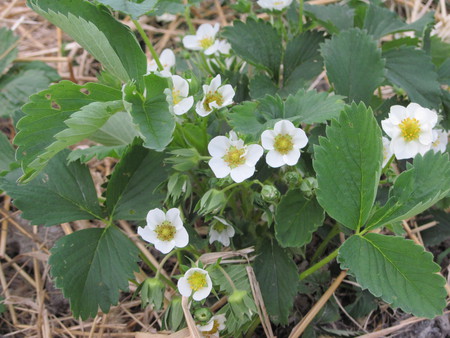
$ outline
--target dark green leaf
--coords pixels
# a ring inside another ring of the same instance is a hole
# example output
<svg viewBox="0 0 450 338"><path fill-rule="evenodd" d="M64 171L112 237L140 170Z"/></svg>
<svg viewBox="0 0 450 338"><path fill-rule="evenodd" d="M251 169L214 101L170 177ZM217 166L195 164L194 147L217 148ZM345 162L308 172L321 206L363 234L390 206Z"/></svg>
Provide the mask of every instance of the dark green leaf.
<svg viewBox="0 0 450 338"><path fill-rule="evenodd" d="M356 102L363 101L368 105L374 91L384 81L384 61L381 57L381 52L376 43L367 33L357 28L354 28L343 32L322 44L321 51L325 64L329 80L333 83L336 93L347 96L349 102L354 101Z"/></svg>
<svg viewBox="0 0 450 338"><path fill-rule="evenodd" d="M317 174L318 185L317 198L319 203L329 215L347 227L354 230L362 226L369 216L370 211L375 200L381 170L382 156L382 142L381 131L370 108L366 108L362 103L357 106L354 102L351 107L346 107L338 121L332 120L331 126L326 129L327 138L320 137L320 145L314 147L315 159L313 164Z"/></svg>
<svg viewBox="0 0 450 338"><path fill-rule="evenodd" d="M128 291L128 279L134 278L133 272L138 270L138 249L125 235L113 225L103 229L99 228L93 228L81 230L62 238L57 241L51 251L49 262L51 266L51 273L55 280L56 286L62 289L64 296L70 299L71 309L75 318L80 317L84 320L90 317L96 317L99 306L103 312L107 313L111 305L117 305L119 298L119 290Z"/></svg>
<svg viewBox="0 0 450 338"><path fill-rule="evenodd" d="M266 239L259 248L258 253L253 265L258 282L259 282L265 305L272 322L276 324L287 324L289 313L293 305L294 299L297 293L296 287L298 280L297 268L294 262L282 248L277 244L276 240Z"/></svg>
<svg viewBox="0 0 450 338"><path fill-rule="evenodd" d="M306 3L304 6L304 10L308 15L313 17L320 23L329 31L333 33L352 28L354 19L354 9L353 9L346 5L336 4L326 5L328 6L320 5L311 5Z"/></svg>
<svg viewBox="0 0 450 338"><path fill-rule="evenodd" d="M2 42L0 46L0 76L3 72L16 57L18 52L17 48L19 37L15 36L12 31L4 27L0 28L0 41Z"/></svg>
<svg viewBox="0 0 450 338"><path fill-rule="evenodd" d="M17 179L21 176L22 172L19 168L9 173L4 177L0 179L0 188L13 198L15 206L22 211L22 217L29 220L34 224L39 225L52 225L84 219L100 219L102 214L98 201L96 191L88 168L77 162L67 165L66 160L69 151L63 151L54 157L49 163L45 170L39 174L35 180L27 184L21 184L17 183Z"/></svg>
<svg viewBox="0 0 450 338"><path fill-rule="evenodd" d="M272 96L277 93L279 89L275 83L271 78L266 75L262 74L257 74L250 80L249 85L250 95L252 99L257 99L262 98L266 95L270 95Z"/></svg>
<svg viewBox="0 0 450 338"><path fill-rule="evenodd" d="M438 224L428 229L426 229L420 232L422 238L426 246L438 245L439 244L446 240L450 237L450 218L448 213L444 211L440 210L434 210L430 212L433 216L433 218Z"/></svg>
<svg viewBox="0 0 450 338"><path fill-rule="evenodd" d="M370 4L367 9L363 27L367 32L370 35L377 39L389 34L400 31L405 28L406 24L400 20L399 16L395 13L386 8Z"/></svg>
<svg viewBox="0 0 450 338"><path fill-rule="evenodd" d="M282 247L300 247L310 242L314 231L322 225L325 216L324 211L317 202L315 198L309 199L305 198L303 194L300 190L291 190L282 198L277 208L275 216L275 228L276 238Z"/></svg>
<svg viewBox="0 0 450 338"><path fill-rule="evenodd" d="M131 0L96 0L105 5L110 6L113 10L120 11L125 14L130 15L133 19L137 19L137 18L154 9L155 5L157 4L158 0L144 0L139 2ZM164 2L166 1L161 1Z"/></svg>
<svg viewBox="0 0 450 338"><path fill-rule="evenodd" d="M438 70L439 81L441 84L450 85L450 58L449 58L442 64Z"/></svg>
<svg viewBox="0 0 450 338"><path fill-rule="evenodd" d="M403 46L399 48L388 51L382 54L386 59L386 77L391 83L404 89L408 95L410 100L428 108L437 108L441 102L440 97L440 85L438 81L438 75L435 70L430 57L423 50L408 46Z"/></svg>
<svg viewBox="0 0 450 338"><path fill-rule="evenodd" d="M4 133L0 132L0 174L1 174L6 171L10 171L10 166L15 160L15 152L8 138Z"/></svg>
<svg viewBox="0 0 450 338"><path fill-rule="evenodd" d="M370 233L365 236L351 236L340 249L338 259L342 269L349 269L349 273L355 276L358 283L363 289L367 289L374 295L381 298L395 307L399 307L404 311L419 317L432 318L441 314L446 302L445 279L438 274L440 268L434 261L431 253L424 251L423 247L416 245L413 241L398 237Z"/></svg>
<svg viewBox="0 0 450 338"><path fill-rule="evenodd" d="M71 152L67 158L68 162L73 162L79 160L83 163L87 162L94 158L101 160L107 157L111 157L113 158L120 159L125 151L127 146L123 145L121 146L94 146L84 149L76 149Z"/></svg>
<svg viewBox="0 0 450 338"><path fill-rule="evenodd" d="M433 64L438 68L439 67L450 57L450 44L445 42L440 38L437 36L432 36L431 39L431 55Z"/></svg>

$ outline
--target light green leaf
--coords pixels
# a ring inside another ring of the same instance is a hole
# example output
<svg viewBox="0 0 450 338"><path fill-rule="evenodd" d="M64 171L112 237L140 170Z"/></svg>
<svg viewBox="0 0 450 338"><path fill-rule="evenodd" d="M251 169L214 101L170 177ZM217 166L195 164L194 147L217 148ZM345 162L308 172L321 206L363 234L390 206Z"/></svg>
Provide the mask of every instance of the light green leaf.
<svg viewBox="0 0 450 338"><path fill-rule="evenodd" d="M172 135L175 128L175 120L173 115L170 111L165 92L169 85L167 79L158 76L154 74L144 76L144 81L146 92L145 97L138 92L135 85L131 83L127 84L124 88L124 99L131 104L129 110L133 118L134 123L138 126L144 139L144 146L150 149L161 151L169 144L172 139Z"/></svg>
<svg viewBox="0 0 450 338"><path fill-rule="evenodd" d="M276 240L266 239L260 246L257 252L257 256L253 264L255 274L260 286L266 308L273 324L287 324L290 311L293 305L294 299L297 293L298 274L296 265L286 252L277 244Z"/></svg>
<svg viewBox="0 0 450 338"><path fill-rule="evenodd" d="M125 220L144 220L149 210L161 206L164 199L165 195L157 190L158 186L168 178L168 168L163 167L164 154L149 150L138 144L131 145L127 152L116 166L107 187L106 194L106 204L108 212L111 218Z"/></svg>
<svg viewBox="0 0 450 338"><path fill-rule="evenodd" d="M424 156L418 155L414 158L413 166L409 165L408 169L400 174L396 179L389 193L389 198L385 205L377 210L367 222L367 227L371 229L386 224L407 219L424 211L446 196L450 191L450 163L448 154L435 153L429 150Z"/></svg>
<svg viewBox="0 0 450 338"><path fill-rule="evenodd" d="M236 289L246 291L251 294L251 289L246 268L245 269L245 265L239 264L234 264L223 267L226 272L233 282ZM234 290L232 284L231 286L228 280L224 275L223 272L216 268L208 270L211 278L214 284L215 285L219 286L220 291L224 292L231 296Z"/></svg>
<svg viewBox="0 0 450 338"><path fill-rule="evenodd" d="M102 212L99 205L95 188L88 168L77 162L67 165L66 160L69 151L63 151L54 157L43 172L39 174L35 180L27 184L21 184L17 183L17 179L21 176L22 171L17 169L9 173L4 177L0 179L0 188L13 198L15 206L22 211L22 217L29 220L34 224L39 225L52 225L84 219L102 219Z"/></svg>
<svg viewBox="0 0 450 338"><path fill-rule="evenodd" d="M357 28L353 28L334 36L321 45L321 51L325 64L329 80L333 83L336 93L342 95L347 96L349 102L355 101L356 102L363 101L367 104L370 102L373 92L384 81L384 61L381 57L381 51L377 46L375 41L365 32Z"/></svg>
<svg viewBox="0 0 450 338"><path fill-rule="evenodd" d="M110 306L118 304L119 296L119 290L128 291L128 279L134 278L133 272L138 270L138 249L123 233L113 225L103 229L99 228L84 229L63 237L57 241L51 251L49 262L51 266L51 273L55 280L56 286L62 289L64 296L70 299L71 309L75 318L79 317L83 320L96 316L99 308L106 314L109 310Z"/></svg>
<svg viewBox="0 0 450 338"><path fill-rule="evenodd" d="M125 14L130 15L133 19L137 19L137 18L154 9L155 5L157 4L158 0L144 0L139 2L131 0L96 0L105 5L110 6L113 10L120 11Z"/></svg>
<svg viewBox="0 0 450 338"><path fill-rule="evenodd" d="M353 9L346 5L336 4L326 5L328 6L320 5L312 5L305 3L304 8L305 13L314 18L319 22L329 31L333 33L352 28L354 20L354 9Z"/></svg>
<svg viewBox="0 0 450 338"><path fill-rule="evenodd" d="M105 146L122 146L131 144L135 138L139 136L139 132L138 127L134 124L131 116L128 112L120 111L110 117L104 125L94 134L89 137L92 141L99 143Z"/></svg>
<svg viewBox="0 0 450 338"><path fill-rule="evenodd" d="M382 54L386 59L386 77L391 83L404 89L408 95L410 100L428 108L437 108L441 102L440 95L440 85L438 81L438 75L431 60L431 57L422 50L409 46L403 46L399 48L388 51Z"/></svg>
<svg viewBox="0 0 450 338"><path fill-rule="evenodd" d="M71 152L70 153L67 159L69 163L79 160L83 163L87 163L89 161L94 158L101 160L107 157L111 157L113 158L120 159L128 146L123 145L121 146L94 146L84 149L76 149Z"/></svg>
<svg viewBox="0 0 450 338"><path fill-rule="evenodd" d="M310 242L314 231L323 224L325 216L324 211L317 202L315 198L307 199L300 190L291 190L282 198L277 208L275 216L275 233L278 241L282 247L300 247Z"/></svg>
<svg viewBox="0 0 450 338"><path fill-rule="evenodd" d="M31 62L29 63L16 63L4 76L0 78L0 102L3 102L0 106L0 116L13 116L16 111L25 103L32 94L45 89L49 86L51 82L57 82L60 78L57 72L52 68L42 62Z"/></svg>
<svg viewBox="0 0 450 338"><path fill-rule="evenodd" d="M0 176L3 172L11 170L10 169L10 165L14 162L15 162L15 152L7 136L2 132L0 132Z"/></svg>
<svg viewBox="0 0 450 338"><path fill-rule="evenodd" d="M285 102L285 116L290 119L304 123L310 124L315 123L322 123L333 118L337 118L344 107L343 97L338 95L329 95L325 92L318 93L314 90L308 91L300 90L294 95L290 95Z"/></svg>
<svg viewBox="0 0 450 338"><path fill-rule="evenodd" d="M14 140L14 143L19 146L17 155L19 160L21 160L25 172L22 181L28 181L37 175L43 167L36 162L31 164L37 157L45 152L47 147L51 145L56 140L53 136L67 128L65 121L74 113L80 111L83 107L96 102L107 102L120 100L122 95L120 91L115 89L98 84L91 83L81 86L69 81L62 81L59 83L51 86L47 89L30 97L30 101L22 109L25 115L17 124L19 131Z"/></svg>
<svg viewBox="0 0 450 338"><path fill-rule="evenodd" d="M446 302L445 279L438 274L440 268L434 261L431 253L424 251L423 247L416 245L413 241L398 237L370 233L363 237L357 235L349 238L340 249L338 259L342 269L349 269L349 273L355 276L358 283L363 289L367 289L374 295L381 298L395 307L399 307L404 311L416 315L414 316L432 318L441 314Z"/></svg>
<svg viewBox="0 0 450 338"><path fill-rule="evenodd" d="M316 172L319 187L317 191L317 200L329 215L350 229L358 229L366 222L375 199L381 170L382 156L382 142L381 131L370 108L366 108L362 102L358 105L354 104L343 111L338 121L332 120L331 126L327 127L326 132L327 138L321 137L319 146L314 146L315 158L313 164Z"/></svg>
<svg viewBox="0 0 450 338"><path fill-rule="evenodd" d="M146 73L147 67L147 62L146 57L133 33L125 26L112 17L108 11L83 0L28 0L27 3L32 9L60 28L69 35L98 60L102 63L103 66L115 76L125 82L129 81L130 79L139 80L142 75Z"/></svg>
<svg viewBox="0 0 450 338"><path fill-rule="evenodd" d="M16 57L18 52L17 48L19 37L15 36L12 31L8 29L3 27L4 28L0 28L0 41L2 41L0 48L0 76L6 68L11 64Z"/></svg>
<svg viewBox="0 0 450 338"><path fill-rule="evenodd" d="M282 57L282 40L276 29L269 23L262 20L254 21L256 20L248 18L246 23L239 21L234 21L233 26L226 26L222 35L226 38L231 45L234 52L244 60L256 66L269 71L274 78L278 78L279 70Z"/></svg>

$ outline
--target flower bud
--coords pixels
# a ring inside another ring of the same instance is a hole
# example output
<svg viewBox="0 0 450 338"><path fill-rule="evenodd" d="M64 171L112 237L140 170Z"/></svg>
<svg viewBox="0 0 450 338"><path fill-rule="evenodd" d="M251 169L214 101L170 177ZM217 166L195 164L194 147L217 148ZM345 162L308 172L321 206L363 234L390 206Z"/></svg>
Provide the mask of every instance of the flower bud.
<svg viewBox="0 0 450 338"><path fill-rule="evenodd" d="M306 196L310 196L309 197L313 195L315 190L318 188L318 183L316 178L312 177L306 177L302 182L300 186L300 190L304 192Z"/></svg>
<svg viewBox="0 0 450 338"><path fill-rule="evenodd" d="M165 286L162 281L157 278L148 278L142 283L141 294L141 301L142 307L149 305L153 305L156 310L161 309L163 303Z"/></svg>
<svg viewBox="0 0 450 338"><path fill-rule="evenodd" d="M261 195L264 201L269 202L277 202L280 197L280 193L276 187L272 185L264 185L261 191Z"/></svg>
<svg viewBox="0 0 450 338"><path fill-rule="evenodd" d="M204 325L206 323L211 319L213 315L211 311L207 308L200 308L194 311L194 318L200 325Z"/></svg>
<svg viewBox="0 0 450 338"><path fill-rule="evenodd" d="M200 160L200 155L195 148L191 148L187 149L178 149L170 152L171 156L165 160L172 165L173 169L180 171L187 171L193 169L197 167Z"/></svg>
<svg viewBox="0 0 450 338"><path fill-rule="evenodd" d="M288 171L290 172L286 172L284 176L284 180L288 186L289 185L290 187L294 187L298 185L302 178L299 172L295 171Z"/></svg>
<svg viewBox="0 0 450 338"><path fill-rule="evenodd" d="M224 192L215 189L211 189L205 193L205 194L197 204L196 208L200 214L205 215L203 214L214 213L220 210L225 204L227 200Z"/></svg>

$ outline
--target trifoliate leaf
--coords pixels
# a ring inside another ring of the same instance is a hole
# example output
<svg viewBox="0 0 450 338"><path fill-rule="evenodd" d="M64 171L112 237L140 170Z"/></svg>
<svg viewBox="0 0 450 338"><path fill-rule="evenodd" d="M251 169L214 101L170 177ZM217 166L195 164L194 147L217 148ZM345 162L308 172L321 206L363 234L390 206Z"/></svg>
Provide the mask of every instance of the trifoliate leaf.
<svg viewBox="0 0 450 338"><path fill-rule="evenodd" d="M106 8L101 8L83 0L28 0L27 3L33 10L44 17L52 23L60 28L69 35L98 60L102 63L103 66L115 76L125 82L129 81L130 79L139 80L142 75L146 73L147 67L147 61L146 57L133 33L125 26L114 19Z"/></svg>
<svg viewBox="0 0 450 338"><path fill-rule="evenodd" d="M144 139L144 146L150 149L161 151L170 143L175 126L175 120L173 115L170 111L165 92L169 85L167 79L154 74L144 76L145 92L145 97L136 90L136 86L132 83L127 84L124 88L124 100L131 104L129 110L134 122L139 128Z"/></svg>
<svg viewBox="0 0 450 338"><path fill-rule="evenodd" d="M0 179L0 188L13 198L15 206L22 211L22 217L29 220L34 224L39 225L52 225L84 219L98 219L102 218L102 212L99 205L95 188L88 168L77 162L72 163L68 165L66 159L69 151L63 151L54 157L49 163L45 170L38 175L35 180L27 184L20 184L16 182L22 173L21 169L17 169L9 173L4 177Z"/></svg>
<svg viewBox="0 0 450 338"><path fill-rule="evenodd" d="M267 22L260 20L256 21L249 18L246 23L239 21L234 21L233 26L226 26L222 35L226 38L231 45L234 52L244 60L256 66L269 71L274 78L278 78L279 70L282 57L282 40L276 29Z"/></svg>
<svg viewBox="0 0 450 338"><path fill-rule="evenodd" d="M0 46L0 76L9 64L13 62L16 57L18 52L17 48L19 37L14 35L13 31L3 27L4 28L0 28L0 40L2 43Z"/></svg>
<svg viewBox="0 0 450 338"><path fill-rule="evenodd" d="M304 9L305 13L317 20L321 24L329 31L333 33L352 28L354 20L354 9L353 9L346 5L336 4L326 5L328 6L320 5L311 5L305 2Z"/></svg>
<svg viewBox="0 0 450 338"><path fill-rule="evenodd" d="M11 170L10 169L10 165L14 162L15 162L15 152L8 138L7 137L4 133L0 132L0 176L3 172Z"/></svg>
<svg viewBox="0 0 450 338"><path fill-rule="evenodd" d="M395 307L399 307L404 311L419 317L432 318L441 314L446 302L445 279L438 274L440 268L434 261L431 253L424 251L423 247L416 245L413 241L398 237L370 233L363 237L356 235L349 238L340 249L338 259L342 269L349 269L349 273L355 276L356 280L363 289L367 289L374 295L381 298Z"/></svg>
<svg viewBox="0 0 450 338"><path fill-rule="evenodd" d="M321 137L319 146L314 146L315 159L313 164L317 174L317 179L319 187L317 191L317 200L329 215L347 227L354 230L362 226L369 216L370 211L375 200L381 170L382 156L382 142L381 131L370 108L366 108L362 102L358 105L354 104L343 111L338 121L332 120L331 126L327 127L326 132L327 138Z"/></svg>
<svg viewBox="0 0 450 338"><path fill-rule="evenodd" d="M122 159L116 166L107 187L106 194L106 204L108 212L111 218L125 220L144 220L149 210L160 207L165 195L157 190L158 186L167 179L168 174L163 162L164 158L164 154L149 150L136 143L131 145Z"/></svg>
<svg viewBox="0 0 450 338"><path fill-rule="evenodd" d="M294 299L297 293L298 274L296 265L286 252L280 247L274 239L266 239L260 246L257 252L257 256L253 264L254 271L260 286L266 308L269 315L273 323L278 324L287 324L289 314L293 305Z"/></svg>
<svg viewBox="0 0 450 338"><path fill-rule="evenodd" d="M337 94L347 96L349 102L355 101L356 102L363 101L368 105L374 91L384 81L384 61L381 57L381 52L376 43L366 32L356 28L353 28L334 36L321 45L321 52L325 63L327 74Z"/></svg>
<svg viewBox="0 0 450 338"><path fill-rule="evenodd" d="M429 150L424 156L418 155L414 158L413 166L409 166L409 169L401 173L396 179L389 193L389 198L385 205L378 209L370 218L367 223L367 227L372 229L383 225L410 218L424 211L446 196L450 191L450 163L448 154L435 153Z"/></svg>
<svg viewBox="0 0 450 338"><path fill-rule="evenodd" d="M386 51L383 55L386 59L386 78L393 84L405 90L408 95L410 100L428 108L437 108L441 102L440 95L440 85L438 81L438 75L431 60L430 56L426 54L423 50L408 46L403 46L399 48Z"/></svg>
<svg viewBox="0 0 450 338"><path fill-rule="evenodd" d="M158 0L144 0L139 2L131 0L96 0L105 5L109 6L114 10L119 11L125 14L130 15L133 19L137 19L137 18L154 9L155 5L157 4Z"/></svg>
<svg viewBox="0 0 450 338"><path fill-rule="evenodd" d="M56 286L62 289L65 297L69 298L74 318L80 317L84 320L90 317L95 317L99 308L107 314L111 305L117 305L119 298L119 290L128 291L128 280L134 277L133 272L138 270L138 249L123 233L113 225L103 229L99 228L84 229L63 237L57 241L51 251L49 262Z"/></svg>
<svg viewBox="0 0 450 338"><path fill-rule="evenodd" d="M277 208L275 216L275 228L276 238L282 247L300 247L310 242L314 231L322 225L325 216L324 211L318 203L315 198L307 199L300 190L291 190L282 198Z"/></svg>

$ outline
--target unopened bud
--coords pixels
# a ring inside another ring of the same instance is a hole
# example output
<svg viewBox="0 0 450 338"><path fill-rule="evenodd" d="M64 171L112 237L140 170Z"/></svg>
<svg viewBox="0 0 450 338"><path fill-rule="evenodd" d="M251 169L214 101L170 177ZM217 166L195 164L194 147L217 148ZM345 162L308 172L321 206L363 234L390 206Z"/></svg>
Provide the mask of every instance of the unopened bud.
<svg viewBox="0 0 450 338"><path fill-rule="evenodd" d="M206 323L211 319L213 315L211 311L207 308L200 308L194 311L194 318L200 325L204 325Z"/></svg>
<svg viewBox="0 0 450 338"><path fill-rule="evenodd" d="M280 197L280 193L276 187L272 185L264 185L261 191L261 195L264 201L269 202L276 202Z"/></svg>
<svg viewBox="0 0 450 338"><path fill-rule="evenodd" d="M143 307L149 305L153 305L156 310L161 309L163 302L165 286L162 281L157 278L148 278L142 283L141 294L141 303Z"/></svg>

